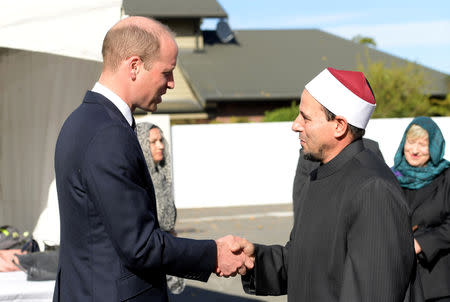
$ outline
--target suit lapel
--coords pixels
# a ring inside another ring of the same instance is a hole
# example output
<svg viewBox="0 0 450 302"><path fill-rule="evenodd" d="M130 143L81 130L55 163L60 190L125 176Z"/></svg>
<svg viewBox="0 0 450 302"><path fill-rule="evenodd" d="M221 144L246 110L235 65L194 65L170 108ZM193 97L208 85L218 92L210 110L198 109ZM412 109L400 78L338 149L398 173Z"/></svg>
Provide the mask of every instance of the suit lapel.
<svg viewBox="0 0 450 302"><path fill-rule="evenodd" d="M87 91L87 92L83 101L84 103L99 104L105 107L106 111L108 112L112 119L117 120L131 128L126 119L117 107L107 98L101 94L91 91ZM133 116L133 120L134 122L134 118Z"/></svg>

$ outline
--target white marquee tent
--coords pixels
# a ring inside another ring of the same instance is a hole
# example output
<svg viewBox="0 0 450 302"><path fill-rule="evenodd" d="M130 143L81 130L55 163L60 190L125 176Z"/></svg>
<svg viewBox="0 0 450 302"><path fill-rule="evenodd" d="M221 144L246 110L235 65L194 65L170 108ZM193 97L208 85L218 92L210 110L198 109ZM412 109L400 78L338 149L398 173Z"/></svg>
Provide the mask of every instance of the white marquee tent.
<svg viewBox="0 0 450 302"><path fill-rule="evenodd" d="M54 148L58 132L67 115L80 104L85 91L94 84L101 70L101 45L107 30L121 18L121 0L87 0L67 1L45 0L41 1L21 0L0 0L0 127L2 134L0 140L0 225L10 224L25 230L32 230L47 201L48 187L54 176L53 167Z"/></svg>
<svg viewBox="0 0 450 302"><path fill-rule="evenodd" d="M107 30L121 18L122 0L86 0L68 1L46 0L39 1L23 0L0 0L0 47L29 50L97 61L101 61L101 44Z"/></svg>

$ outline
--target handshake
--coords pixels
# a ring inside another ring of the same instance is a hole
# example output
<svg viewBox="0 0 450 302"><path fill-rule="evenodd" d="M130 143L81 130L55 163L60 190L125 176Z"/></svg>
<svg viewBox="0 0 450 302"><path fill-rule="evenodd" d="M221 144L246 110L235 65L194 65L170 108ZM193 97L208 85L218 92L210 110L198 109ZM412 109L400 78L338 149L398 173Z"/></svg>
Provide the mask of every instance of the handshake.
<svg viewBox="0 0 450 302"><path fill-rule="evenodd" d="M225 277L234 276L238 273L241 275L245 275L248 269L253 269L255 260L254 251L254 245L244 238L236 236L229 235L216 240L217 250L217 262L215 272L217 276Z"/></svg>

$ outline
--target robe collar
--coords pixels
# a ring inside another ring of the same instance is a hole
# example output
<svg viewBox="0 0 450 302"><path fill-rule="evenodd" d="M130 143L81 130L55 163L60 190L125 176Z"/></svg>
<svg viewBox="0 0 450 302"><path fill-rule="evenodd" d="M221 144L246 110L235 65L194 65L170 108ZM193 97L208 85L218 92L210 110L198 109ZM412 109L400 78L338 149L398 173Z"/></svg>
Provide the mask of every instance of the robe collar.
<svg viewBox="0 0 450 302"><path fill-rule="evenodd" d="M335 157L329 162L325 164L319 166L316 170L312 172L312 180L317 180L325 178L329 176L342 169L346 163L356 156L359 153L365 149L363 144L362 139L357 139L359 140L354 141L348 145Z"/></svg>

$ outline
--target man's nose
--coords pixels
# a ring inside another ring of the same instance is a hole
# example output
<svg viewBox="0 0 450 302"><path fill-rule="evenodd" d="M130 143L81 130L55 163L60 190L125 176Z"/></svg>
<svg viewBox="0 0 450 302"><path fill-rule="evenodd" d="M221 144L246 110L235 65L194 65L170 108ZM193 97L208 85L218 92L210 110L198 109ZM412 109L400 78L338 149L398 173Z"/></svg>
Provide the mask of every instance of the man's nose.
<svg viewBox="0 0 450 302"><path fill-rule="evenodd" d="M297 132L299 132L303 130L303 126L301 121L299 117L297 117L294 121L291 127L292 131Z"/></svg>
<svg viewBox="0 0 450 302"><path fill-rule="evenodd" d="M170 89L174 89L175 84L174 81L173 75L171 75L167 83L167 88Z"/></svg>

